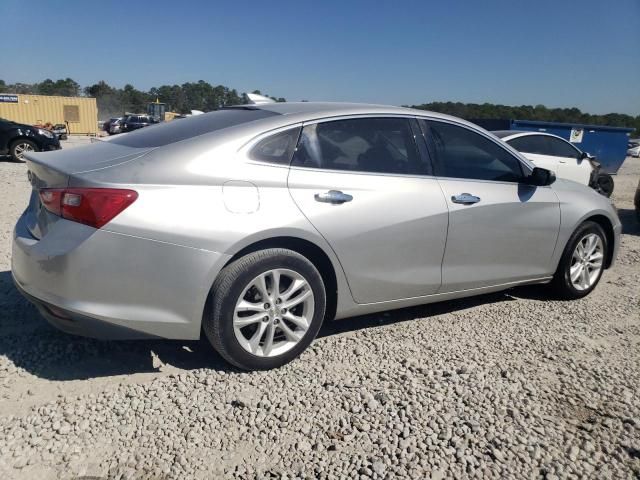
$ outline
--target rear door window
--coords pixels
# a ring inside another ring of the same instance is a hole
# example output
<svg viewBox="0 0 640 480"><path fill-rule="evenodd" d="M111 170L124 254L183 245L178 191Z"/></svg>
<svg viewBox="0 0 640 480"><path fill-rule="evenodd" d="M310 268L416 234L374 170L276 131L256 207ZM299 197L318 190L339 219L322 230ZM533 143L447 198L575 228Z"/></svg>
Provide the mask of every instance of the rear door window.
<svg viewBox="0 0 640 480"><path fill-rule="evenodd" d="M360 172L404 174L420 173L420 158L409 120L405 118L362 118L322 122L305 126L300 137L292 162L293 166Z"/></svg>
<svg viewBox="0 0 640 480"><path fill-rule="evenodd" d="M544 136L538 135L525 135L527 136L518 137L507 141L507 143L519 152L544 155L550 155L549 147Z"/></svg>
<svg viewBox="0 0 640 480"><path fill-rule="evenodd" d="M547 141L549 146L550 154L554 156L573 158L576 159L580 157L580 153L572 145L565 141L561 139L552 137L547 137Z"/></svg>

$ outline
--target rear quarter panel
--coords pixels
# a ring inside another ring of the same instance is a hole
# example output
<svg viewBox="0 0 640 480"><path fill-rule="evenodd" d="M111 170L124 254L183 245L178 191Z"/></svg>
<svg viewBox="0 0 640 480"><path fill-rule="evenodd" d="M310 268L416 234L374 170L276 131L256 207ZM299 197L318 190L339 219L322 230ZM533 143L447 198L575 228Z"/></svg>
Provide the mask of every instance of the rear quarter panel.
<svg viewBox="0 0 640 480"><path fill-rule="evenodd" d="M140 196L134 203L102 229L113 232L232 256L255 242L276 237L294 237L309 241L322 249L332 262L337 279L339 292L349 292L340 263L328 244L301 213L291 198L287 186L288 167L251 161L246 157L247 143L256 136L250 132L232 138L192 140L169 145L146 153L135 160L110 168L99 169L72 176L71 186L105 186L135 189ZM220 265L211 265L207 288L212 285L220 269ZM339 302L344 301L351 307L352 297L339 295Z"/></svg>

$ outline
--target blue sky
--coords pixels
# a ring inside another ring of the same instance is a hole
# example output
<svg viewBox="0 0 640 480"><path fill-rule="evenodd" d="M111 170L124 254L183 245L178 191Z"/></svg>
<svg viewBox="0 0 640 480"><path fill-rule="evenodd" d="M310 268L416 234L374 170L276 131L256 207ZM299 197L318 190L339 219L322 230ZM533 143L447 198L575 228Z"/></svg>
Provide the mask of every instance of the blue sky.
<svg viewBox="0 0 640 480"><path fill-rule="evenodd" d="M119 87L129 82L139 88L201 80L249 91L256 89L292 100L358 101L393 104L412 104L433 101L484 102L574 107L593 113L619 112L640 115L640 0L569 0L327 1L246 2L182 1L66 1L0 0L0 16L3 20L0 78L8 82L32 82L69 76L85 86L102 79Z"/></svg>

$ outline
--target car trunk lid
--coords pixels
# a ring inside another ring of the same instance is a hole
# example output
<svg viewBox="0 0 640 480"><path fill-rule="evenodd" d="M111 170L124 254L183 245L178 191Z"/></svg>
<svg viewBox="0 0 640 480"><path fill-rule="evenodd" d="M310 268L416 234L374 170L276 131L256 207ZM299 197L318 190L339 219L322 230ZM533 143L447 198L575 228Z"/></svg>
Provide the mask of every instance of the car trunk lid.
<svg viewBox="0 0 640 480"><path fill-rule="evenodd" d="M53 214L43 207L40 197L40 190L47 188L64 188L68 187L74 176L86 172L110 168L137 159L152 149L133 148L104 142L98 142L91 145L53 152L39 153L30 153L26 156L28 172L27 173L32 189L28 207L25 213L26 224L31 234L37 239L42 238L53 225L60 220L59 216Z"/></svg>

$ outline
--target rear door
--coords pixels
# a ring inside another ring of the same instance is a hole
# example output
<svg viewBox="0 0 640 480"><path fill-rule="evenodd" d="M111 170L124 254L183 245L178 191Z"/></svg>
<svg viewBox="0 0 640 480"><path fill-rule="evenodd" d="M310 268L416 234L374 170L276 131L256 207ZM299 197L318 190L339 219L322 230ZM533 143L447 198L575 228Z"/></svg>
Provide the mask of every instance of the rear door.
<svg viewBox="0 0 640 480"><path fill-rule="evenodd" d="M399 117L361 117L327 121L311 122L304 125L289 173L288 184L292 197L303 213L333 248L342 265L355 301L359 303L378 302L427 295L437 292L441 283L441 265L445 246L448 218L447 205L437 181L431 174L430 167L424 164L415 137L419 132L415 119Z"/></svg>
<svg viewBox="0 0 640 480"><path fill-rule="evenodd" d="M560 227L560 214L559 201L551 188L530 186L522 181L528 172L519 160L494 139L463 125L442 121L421 121L434 163L434 169L444 193L449 209L449 224L446 250L442 267L442 293L503 284L548 276L552 270L551 259Z"/></svg>

